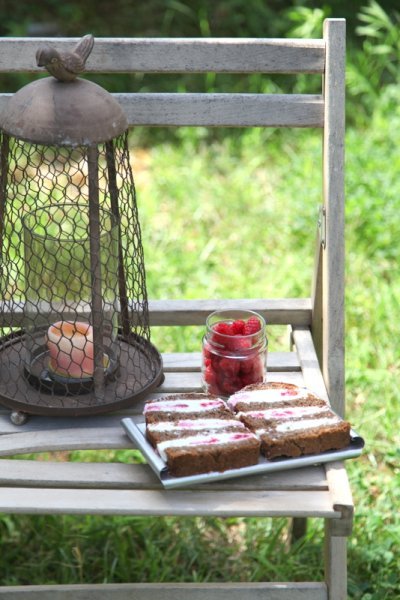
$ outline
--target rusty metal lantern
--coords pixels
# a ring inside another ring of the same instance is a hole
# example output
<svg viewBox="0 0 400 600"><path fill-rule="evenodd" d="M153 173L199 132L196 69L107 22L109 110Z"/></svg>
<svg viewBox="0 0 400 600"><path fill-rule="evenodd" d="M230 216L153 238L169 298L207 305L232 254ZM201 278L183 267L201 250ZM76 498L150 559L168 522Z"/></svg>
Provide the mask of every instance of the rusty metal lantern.
<svg viewBox="0 0 400 600"><path fill-rule="evenodd" d="M118 102L104 89L92 82L78 78L74 72L70 77L45 77L27 85L11 97L0 118L1 163L0 168L0 319L0 403L20 413L77 416L111 411L134 403L160 384L163 378L161 355L151 343L144 261L134 182L130 163L127 120Z"/></svg>

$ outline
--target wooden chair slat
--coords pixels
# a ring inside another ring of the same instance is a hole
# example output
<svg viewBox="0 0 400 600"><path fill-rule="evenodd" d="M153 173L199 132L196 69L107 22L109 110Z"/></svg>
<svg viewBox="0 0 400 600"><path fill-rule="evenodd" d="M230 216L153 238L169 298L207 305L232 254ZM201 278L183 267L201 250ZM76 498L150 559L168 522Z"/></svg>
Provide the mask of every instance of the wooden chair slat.
<svg viewBox="0 0 400 600"><path fill-rule="evenodd" d="M32 416L28 423L22 426L15 426L11 424L6 413L0 417L0 456L8 456L15 454L64 450L91 449L112 449L131 448L132 444L125 435L120 424L121 416L131 416L138 422L142 421L143 402L138 402L134 407L115 415L84 418L57 418L51 419L44 417ZM180 373L166 373L165 381L158 389L158 395L170 393L185 393L189 391L202 391L200 373L184 372ZM300 373L277 372L269 374L268 381L284 381L301 385L303 381ZM40 429L42 423L48 426Z"/></svg>
<svg viewBox="0 0 400 600"><path fill-rule="evenodd" d="M344 212L344 145L345 123L345 20L333 20L324 22L324 36L328 41L326 72L324 80L324 97L326 102L325 115L325 131L323 147L324 166L323 181L326 241L323 247L322 260L321 295L323 299L322 308L322 347L318 349L323 376L335 410L343 417L345 408L344 389L344 293L345 279Z"/></svg>
<svg viewBox="0 0 400 600"><path fill-rule="evenodd" d="M208 315L212 312L218 310L253 310L264 316L268 324L274 325L289 324L308 327L311 323L311 298L279 298L277 299L211 299L181 300L150 300L149 304L150 318L151 325L157 326L166 325L199 325L203 326Z"/></svg>
<svg viewBox="0 0 400 600"><path fill-rule="evenodd" d="M323 98L317 95L249 94L193 94L189 93L181 94L139 94L114 94L127 115L128 123L133 126L183 126L240 127L323 127Z"/></svg>
<svg viewBox="0 0 400 600"><path fill-rule="evenodd" d="M114 96L125 112L129 126L150 126L165 127L176 126L235 127L302 127L321 128L323 124L323 100L321 96L309 95L285 95L229 94L125 93L114 94ZM0 112L6 107L10 94L2 93L0 97Z"/></svg>
<svg viewBox="0 0 400 600"><path fill-rule="evenodd" d="M120 449L133 447L120 425L114 427L100 428L89 428L55 429L51 431L33 431L22 434L13 434L0 436L0 456L8 456L16 454L23 454L39 452L66 451L92 449Z"/></svg>
<svg viewBox="0 0 400 600"><path fill-rule="evenodd" d="M329 399L325 383L323 379L310 330L303 328L294 328L293 333L292 333L303 375L305 385L311 389L316 394L324 399L329 401Z"/></svg>
<svg viewBox="0 0 400 600"><path fill-rule="evenodd" d="M10 420L10 409L4 407L0 409L0 449L2 441L2 436L13 433L24 434L30 431L42 431L45 440L47 433L57 429L89 429L93 428L104 429L110 429L119 426L120 420L123 416L128 416L142 421L144 399L136 402L130 407L108 414L77 418L71 417L50 417L33 415L23 426L14 425ZM157 390L148 396L146 400L158 399L166 394L175 393L184 393L188 390L202 392L200 368L196 366L196 371L166 371L165 376L165 381ZM284 381L300 385L304 384L302 373L296 368L288 371L285 366L284 370L270 370L267 376L269 381Z"/></svg>
<svg viewBox="0 0 400 600"><path fill-rule="evenodd" d="M111 489L161 489L161 485L157 477L147 464L131 464L103 462L79 462L22 460L14 459L2 459L2 470L1 485L7 487L13 485L25 487L49 487ZM196 489L223 490L273 490L278 491L309 490L328 490L325 471L322 465L259 476L250 476L229 481L225 480L218 482L196 486Z"/></svg>
<svg viewBox="0 0 400 600"><path fill-rule="evenodd" d="M164 373L165 372L199 371L201 367L201 352L196 352L192 353L162 353ZM268 371L282 371L301 371L297 353L293 352L269 352L267 361L268 367Z"/></svg>
<svg viewBox="0 0 400 600"><path fill-rule="evenodd" d="M205 583L200 585L196 583L171 583L101 584L54 585L42 586L7 586L0 589L0 598L7 600L111 600L135 600L139 598L143 600L153 600L157 598L164 600L203 600L207 599L220 600L252 600L256 599L275 600L328 600L326 583L321 582L263 583Z"/></svg>
<svg viewBox="0 0 400 600"><path fill-rule="evenodd" d="M185 393L191 391L202 392L201 374L198 372L183 372L179 373L171 372L166 372L164 381L157 389L159 393ZM293 371L288 372L286 371L282 372L272 372L268 373L267 378L268 381L284 381L298 385L303 385L304 381L301 372Z"/></svg>
<svg viewBox="0 0 400 600"><path fill-rule="evenodd" d="M325 465L325 469L333 506L337 510L341 513L342 517L336 526L331 530L335 536L346 537L350 535L352 531L352 527L354 512L354 505L351 490L346 471L343 462L336 461Z"/></svg>
<svg viewBox="0 0 400 600"><path fill-rule="evenodd" d="M205 73L210 72L251 73L323 73L325 61L325 44L323 40L226 38L95 38L94 48L87 62L86 68L88 73L133 73L137 72L160 73ZM36 64L35 55L39 46L47 43L61 51L71 50L79 39L72 38L4 38L0 40L0 72L44 72Z"/></svg>
<svg viewBox="0 0 400 600"><path fill-rule="evenodd" d="M207 316L212 312L218 310L253 310L263 315L266 319L268 324L273 325L291 324L295 326L310 326L312 317L311 304L311 298L284 298L282 299L199 299L149 300L149 306L150 320L151 326L176 326L199 325L204 326ZM15 299L13 303L7 302L0 302L0 314L2 319L0 326L10 326L11 311L14 326L22 325L23 315L23 302L16 304ZM68 318L67 312L64 318Z"/></svg>
<svg viewBox="0 0 400 600"><path fill-rule="evenodd" d="M233 516L254 517L258 516L271 517L307 517L340 518L340 513L333 509L329 491L262 491L204 491L197 488L192 490L102 490L101 495L94 489L42 488L19 488L1 487L1 505L3 513L46 514L79 514L157 516L216 516L224 517Z"/></svg>

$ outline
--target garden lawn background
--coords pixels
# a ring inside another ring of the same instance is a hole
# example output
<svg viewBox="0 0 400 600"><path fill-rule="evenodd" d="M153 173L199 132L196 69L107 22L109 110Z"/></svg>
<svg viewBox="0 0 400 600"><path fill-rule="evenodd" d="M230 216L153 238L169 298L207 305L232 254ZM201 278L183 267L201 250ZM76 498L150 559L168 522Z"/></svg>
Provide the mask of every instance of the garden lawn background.
<svg viewBox="0 0 400 600"><path fill-rule="evenodd" d="M200 128L184 128L171 135L137 129L131 134L132 158L142 228L149 298L218 298L304 296L309 295L318 207L321 202L321 132L265 130L234 131L219 134ZM349 541L349 597L362 600L400 599L400 516L400 445L399 428L400 336L399 223L400 201L400 83L391 79L375 96L372 105L359 94L360 114L350 115L346 138L346 369L347 417L367 442L363 456L347 462L356 508L354 531ZM288 520L74 517L0 516L0 585L82 582L264 580L281 581L290 578L305 580L323 576L320 550L322 527L319 520L310 520L307 536L291 549L288 542L289 524ZM199 351L203 328L153 328L152 339L161 351ZM137 452L121 451L69 453L69 460L141 460ZM356 84L360 86L362 72L356 77L357 54L355 50L348 65L350 91L349 112L357 107ZM287 330L269 327L270 351L287 348ZM51 459L65 460L62 452Z"/></svg>

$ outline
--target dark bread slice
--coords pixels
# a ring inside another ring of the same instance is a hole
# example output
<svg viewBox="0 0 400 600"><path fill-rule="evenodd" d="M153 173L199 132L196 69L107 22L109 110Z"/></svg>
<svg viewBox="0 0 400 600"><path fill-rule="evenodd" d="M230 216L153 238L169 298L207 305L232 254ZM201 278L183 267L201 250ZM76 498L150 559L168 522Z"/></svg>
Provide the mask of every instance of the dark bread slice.
<svg viewBox="0 0 400 600"><path fill-rule="evenodd" d="M227 406L225 402L215 396L199 393L177 394L164 397L160 400L147 403L144 412L146 420L146 437L166 462L171 475L179 477L238 468L257 464L260 456L260 440L251 432L244 425Z"/></svg>
<svg viewBox="0 0 400 600"><path fill-rule="evenodd" d="M305 388L299 388L292 384L274 382L269 384L257 384L244 388L241 401L240 391L228 400L228 404L232 406L243 423L261 439L261 452L269 459L280 457L296 457L308 454L315 454L331 450L337 450L350 445L350 424L339 417L330 408L329 404ZM291 400L277 401L276 394L270 394L273 401L269 402L258 401L263 395L253 393L266 390L282 390L293 395ZM246 393L250 393L246 403Z"/></svg>
<svg viewBox="0 0 400 600"><path fill-rule="evenodd" d="M338 450L347 447L350 443L350 424L345 421L340 421L329 426L316 428L283 435L278 435L273 431L264 433L260 435L261 443L261 452L269 459L281 457L298 457L303 455L316 454L331 450Z"/></svg>
<svg viewBox="0 0 400 600"><path fill-rule="evenodd" d="M212 472L218 472L250 466L258 463L260 452L260 441L253 435L247 431L240 440L230 442L226 444L205 445L172 447L164 449L169 472L172 476L179 477L187 476Z"/></svg>
<svg viewBox="0 0 400 600"><path fill-rule="evenodd" d="M307 406L311 405L320 406L328 405L323 399L319 398L304 387L300 387L294 384L279 382L268 383L254 384L247 386L229 398L228 402L228 406L237 413L244 411L271 408L289 406ZM267 393L262 394L263 391Z"/></svg>

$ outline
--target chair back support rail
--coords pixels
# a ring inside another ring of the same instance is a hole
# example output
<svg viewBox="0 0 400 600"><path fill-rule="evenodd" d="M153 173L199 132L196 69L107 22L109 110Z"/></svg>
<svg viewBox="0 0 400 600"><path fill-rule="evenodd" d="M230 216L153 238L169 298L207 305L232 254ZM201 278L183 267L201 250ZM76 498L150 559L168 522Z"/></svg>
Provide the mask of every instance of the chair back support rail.
<svg viewBox="0 0 400 600"><path fill-rule="evenodd" d="M321 216L324 222L324 239L317 239L314 280L310 304L307 300L271 301L264 304L269 323L285 323L311 327L322 370L332 405L340 414L344 414L344 299L344 193L343 170L345 21L341 19L327 19L324 24L323 39L311 40L287 39L225 39L98 38L86 66L87 73L205 73L210 71L218 73L306 73L319 74L323 77L322 95L207 93L121 93L115 95L127 114L129 125L170 126L311 127L323 128L323 196ZM70 48L76 39L22 38L2 38L0 42L0 73L41 72L35 63L35 52L40 44L47 41L57 45L60 50ZM184 302L150 303L152 323L179 324L204 323L204 314L217 305L212 302ZM10 95L3 92L0 96L0 113ZM247 305L258 310L264 301L259 301Z"/></svg>
<svg viewBox="0 0 400 600"><path fill-rule="evenodd" d="M293 347L287 352L268 353L269 381L285 380L308 386L330 402L339 415L344 413L344 109L345 19L326 19L322 39L138 38L97 38L86 66L86 73L250 73L317 74L321 76L321 94L170 93L114 93L127 115L129 126L286 127L317 128L322 131L322 157L323 183L319 221L316 231L315 265L311 292L308 298L165 300L149 300L150 326L203 326L208 313L221 308L252 309L264 315L270 325L289 325ZM25 453L63 450L132 447L119 424L122 414L140 420L144 403L139 403L131 409L94 417L56 419L37 416L20 428L10 421L7 410L0 409L0 512L42 514L76 514L252 516L318 517L325 519L325 582L263 583L148 584L0 587L0 598L54 599L61 600L151 598L198 600L202 598L253 600L260 598L283 600L345 600L347 587L346 538L351 532L353 506L346 472L341 462L262 476L243 478L185 490L164 490L147 465L102 464L18 460L5 457ZM0 73L41 73L34 60L38 46L46 41L63 51L75 45L76 38L4 38L0 40ZM164 353L165 380L152 397L168 393L201 390L201 353ZM1 328L22 323L23 305L13 317L3 304ZM11 95L0 92L0 118Z"/></svg>

